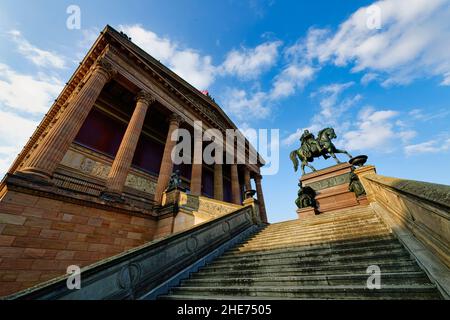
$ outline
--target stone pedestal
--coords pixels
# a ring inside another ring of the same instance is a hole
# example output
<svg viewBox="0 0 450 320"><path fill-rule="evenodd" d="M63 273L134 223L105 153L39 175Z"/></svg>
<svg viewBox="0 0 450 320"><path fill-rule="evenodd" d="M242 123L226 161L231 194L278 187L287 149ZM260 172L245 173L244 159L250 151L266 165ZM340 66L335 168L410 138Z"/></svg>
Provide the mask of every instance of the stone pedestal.
<svg viewBox="0 0 450 320"><path fill-rule="evenodd" d="M338 165L337 165L304 175L301 179L303 187L309 186L317 192L316 200L318 205L318 211L322 213L355 206L360 205L354 193L349 191L350 174L352 169L352 165L348 163L343 163Z"/></svg>
<svg viewBox="0 0 450 320"><path fill-rule="evenodd" d="M315 216L318 212L315 208L311 207L306 207L308 208L297 209L298 218L301 219L303 219L307 217Z"/></svg>

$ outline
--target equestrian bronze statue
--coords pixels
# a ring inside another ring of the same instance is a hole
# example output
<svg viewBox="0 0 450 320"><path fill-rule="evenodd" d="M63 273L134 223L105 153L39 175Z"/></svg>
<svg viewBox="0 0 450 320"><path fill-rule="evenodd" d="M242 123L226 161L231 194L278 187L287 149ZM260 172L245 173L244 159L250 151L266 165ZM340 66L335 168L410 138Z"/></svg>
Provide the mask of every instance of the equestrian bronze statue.
<svg viewBox="0 0 450 320"><path fill-rule="evenodd" d="M337 138L334 129L330 127L324 129L319 132L317 138L306 129L300 139L301 143L300 148L291 152L290 154L290 158L293 163L296 172L298 169L300 159L302 173L305 174L304 166L308 166L313 171L317 171L310 163L314 161L314 158L318 158L322 156L324 159L328 159L329 155L334 158L338 165L341 163L335 154L341 153L346 154L351 160L352 156L347 151L343 150L337 149L332 142L332 140Z"/></svg>

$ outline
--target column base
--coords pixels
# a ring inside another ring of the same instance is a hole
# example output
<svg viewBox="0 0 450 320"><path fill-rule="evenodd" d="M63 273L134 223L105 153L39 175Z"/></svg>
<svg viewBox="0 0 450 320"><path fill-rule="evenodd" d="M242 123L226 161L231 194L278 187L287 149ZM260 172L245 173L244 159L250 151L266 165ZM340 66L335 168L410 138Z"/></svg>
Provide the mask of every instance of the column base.
<svg viewBox="0 0 450 320"><path fill-rule="evenodd" d="M52 180L52 177L44 173L37 171L36 171L29 169L23 169L25 170L18 171L13 174L15 176L23 180L25 180L34 184L36 184L46 186L53 186L54 184Z"/></svg>
<svg viewBox="0 0 450 320"><path fill-rule="evenodd" d="M101 199L110 202L121 203L125 203L125 201L124 197L120 194L112 192L107 191L103 191L100 196Z"/></svg>

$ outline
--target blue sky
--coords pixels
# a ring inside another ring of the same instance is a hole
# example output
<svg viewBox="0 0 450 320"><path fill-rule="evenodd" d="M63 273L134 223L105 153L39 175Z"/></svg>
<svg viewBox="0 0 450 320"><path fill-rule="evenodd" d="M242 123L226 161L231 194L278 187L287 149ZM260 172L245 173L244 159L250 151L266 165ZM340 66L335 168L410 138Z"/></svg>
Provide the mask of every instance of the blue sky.
<svg viewBox="0 0 450 320"><path fill-rule="evenodd" d="M2 0L0 4L0 175L5 172L105 24L124 31L141 47L173 69L199 89L207 89L241 128L280 129L280 171L275 175L265 177L263 186L271 222L294 219L298 173L294 173L288 156L290 151L298 147L298 136L305 127L315 132L326 126L335 126L338 136L336 145L355 154L367 154L380 174L391 176L446 184L450 184L450 19L450 2L446 0L333 1L255 1L108 1L48 1ZM73 4L81 8L81 29L71 30L66 27L67 7ZM379 17L380 29L367 26L374 17ZM330 160L313 163L317 168L323 168L334 163Z"/></svg>

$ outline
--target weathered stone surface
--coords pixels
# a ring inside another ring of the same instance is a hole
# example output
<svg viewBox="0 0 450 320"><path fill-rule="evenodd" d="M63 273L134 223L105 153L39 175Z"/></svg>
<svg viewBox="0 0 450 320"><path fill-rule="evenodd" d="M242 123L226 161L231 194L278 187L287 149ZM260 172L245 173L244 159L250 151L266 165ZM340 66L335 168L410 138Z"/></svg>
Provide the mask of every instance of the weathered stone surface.
<svg viewBox="0 0 450 320"><path fill-rule="evenodd" d="M157 222L143 217L132 217L128 215L83 206L21 193L7 191L0 203L0 252L0 274L6 272L15 278L5 279L0 276L0 297L42 282L43 277L47 279L65 274L68 266L73 265L85 266L128 249L142 244L153 239ZM4 204L14 203L14 214L2 213ZM13 280L15 286L9 286ZM28 201L21 202L22 198Z"/></svg>
<svg viewBox="0 0 450 320"><path fill-rule="evenodd" d="M239 300L259 298L276 299L435 299L442 298L437 289L417 263L368 206L332 212L299 220L289 221L270 225L226 253L182 282L160 299L187 299L191 300L214 299L221 300L226 299ZM371 265L378 265L381 270L381 289L369 290L367 286L368 277L367 268Z"/></svg>
<svg viewBox="0 0 450 320"><path fill-rule="evenodd" d="M450 204L448 200L450 196L450 187L436 184L399 179L381 176L373 173L362 176L361 181L367 188L368 196L372 203L377 203L390 213L394 219L402 226L414 234L428 249L439 257L447 267L450 267Z"/></svg>
<svg viewBox="0 0 450 320"><path fill-rule="evenodd" d="M254 213L252 207L246 207L242 209L212 221L200 225L188 230L163 239L154 241L142 246L83 269L83 287L79 290L68 290L66 284L67 275L56 279L51 283L39 286L10 297L16 299L129 299L136 299L145 295L152 289L178 272L182 270L201 257L214 250L221 244L251 227L255 224L252 219ZM107 249L98 247L95 251ZM226 229L222 226L227 225Z"/></svg>

